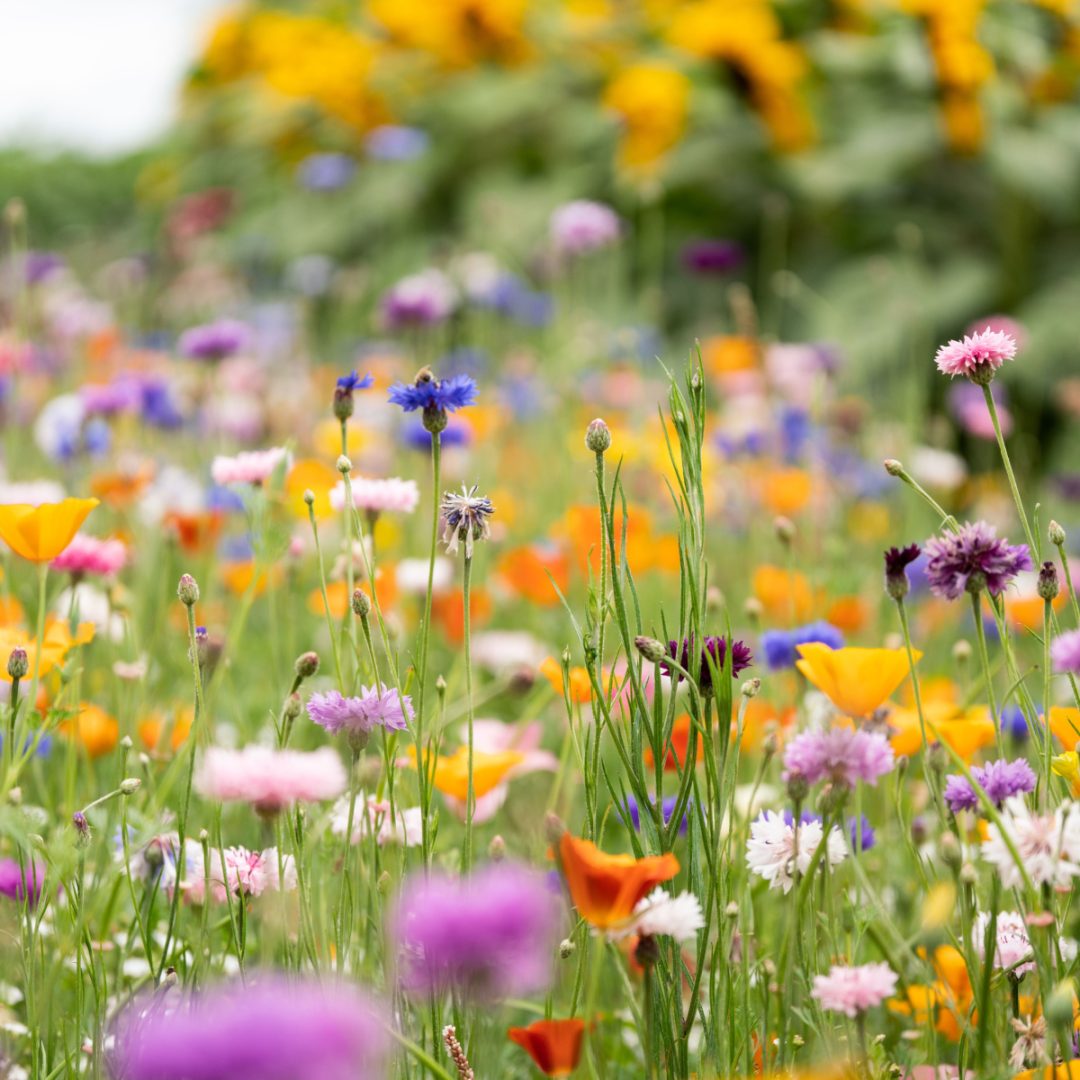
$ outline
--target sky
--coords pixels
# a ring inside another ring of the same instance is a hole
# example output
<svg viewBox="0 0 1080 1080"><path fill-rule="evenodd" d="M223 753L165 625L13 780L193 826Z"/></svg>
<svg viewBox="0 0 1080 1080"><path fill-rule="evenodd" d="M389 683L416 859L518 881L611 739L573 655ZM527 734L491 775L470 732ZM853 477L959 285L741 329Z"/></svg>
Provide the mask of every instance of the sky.
<svg viewBox="0 0 1080 1080"><path fill-rule="evenodd" d="M164 130L173 118L179 83L213 20L213 14L224 7L222 0L0 0L0 146L18 145L49 149L70 147L105 155L137 148Z"/></svg>

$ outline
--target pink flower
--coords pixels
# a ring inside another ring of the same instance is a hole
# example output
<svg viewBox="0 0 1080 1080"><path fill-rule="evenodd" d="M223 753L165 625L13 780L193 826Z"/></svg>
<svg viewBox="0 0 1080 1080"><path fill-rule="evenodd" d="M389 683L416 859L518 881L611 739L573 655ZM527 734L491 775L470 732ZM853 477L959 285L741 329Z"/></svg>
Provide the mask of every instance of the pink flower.
<svg viewBox="0 0 1080 1080"><path fill-rule="evenodd" d="M1024 917L1016 911L1000 911L997 915L995 931L997 940L994 961L994 967L1009 971L1018 978L1036 967L1032 957L1032 948ZM976 954L982 959L985 955L985 938L990 919L989 913L983 912L976 917L972 931L972 941Z"/></svg>
<svg viewBox="0 0 1080 1080"><path fill-rule="evenodd" d="M275 447L261 451L243 452L234 457L218 456L214 458L211 468L213 482L220 485L235 484L247 484L260 485L267 481L281 462L286 460L288 451L283 447Z"/></svg>
<svg viewBox="0 0 1080 1080"><path fill-rule="evenodd" d="M828 975L817 975L814 980L812 995L826 1010L842 1012L853 1019L860 1013L878 1005L896 992L897 976L886 963L873 963L852 967L833 965Z"/></svg>
<svg viewBox="0 0 1080 1080"><path fill-rule="evenodd" d="M860 780L874 786L879 777L892 770L895 761L893 749L883 734L844 728L834 728L828 731L810 731L799 734L787 746L784 757L784 779L788 780L794 775L803 776L810 785L826 779L852 787Z"/></svg>
<svg viewBox="0 0 1080 1080"><path fill-rule="evenodd" d="M88 535L78 534L73 539L71 543L51 564L52 569L70 573L74 576L80 577L91 574L103 577L111 577L120 571L126 563L128 553L126 545L119 539L102 540Z"/></svg>
<svg viewBox="0 0 1080 1080"><path fill-rule="evenodd" d="M1014 339L1018 347L1022 347L1027 343L1028 333L1026 327L1021 323L1010 316L998 314L977 320L967 327L966 334L975 334L981 329L1001 332Z"/></svg>
<svg viewBox="0 0 1080 1080"><path fill-rule="evenodd" d="M224 902L228 892L238 896L258 897L267 891L278 891L284 870L284 891L294 891L297 885L296 867L291 855L282 856L280 867L277 847L260 852L237 846L224 849L224 864L221 853L214 849L210 850L210 870L208 875L200 844L189 843L185 877L181 884L182 894L189 903L202 904L206 899L206 886L209 878L210 898L219 903Z"/></svg>
<svg viewBox="0 0 1080 1080"><path fill-rule="evenodd" d="M935 361L940 371L951 376L963 375L976 381L985 380L1001 367L1004 362L1015 358L1017 347L1015 340L1007 334L988 327L982 331L966 336L961 340L951 340L937 351Z"/></svg>
<svg viewBox="0 0 1080 1080"><path fill-rule="evenodd" d="M239 750L211 747L205 754L195 777L196 788L204 797L221 802L232 801L246 802L263 812L273 812L296 801L315 802L336 798L345 789L347 781L345 770L337 753L327 747L309 753L249 746Z"/></svg>
<svg viewBox="0 0 1080 1080"><path fill-rule="evenodd" d="M395 477L384 479L357 477L350 478L353 503L356 508L372 514L387 512L413 513L419 501L419 491L416 482ZM331 506L340 512L345 505L345 482L340 480L330 493Z"/></svg>

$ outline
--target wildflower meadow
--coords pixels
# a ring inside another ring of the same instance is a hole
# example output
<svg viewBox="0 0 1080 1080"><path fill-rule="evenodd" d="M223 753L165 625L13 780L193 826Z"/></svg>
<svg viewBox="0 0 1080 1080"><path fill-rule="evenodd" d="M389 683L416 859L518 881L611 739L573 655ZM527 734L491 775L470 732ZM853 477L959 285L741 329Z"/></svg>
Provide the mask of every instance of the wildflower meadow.
<svg viewBox="0 0 1080 1080"><path fill-rule="evenodd" d="M176 120L156 146L112 163L0 154L0 1080L484 1080L537 1077L943 1080L1080 1076L1080 681L1080 364L1076 359L1079 16L1065 0L619 3L374 0L341 4L249 4L217 15L181 88Z"/></svg>

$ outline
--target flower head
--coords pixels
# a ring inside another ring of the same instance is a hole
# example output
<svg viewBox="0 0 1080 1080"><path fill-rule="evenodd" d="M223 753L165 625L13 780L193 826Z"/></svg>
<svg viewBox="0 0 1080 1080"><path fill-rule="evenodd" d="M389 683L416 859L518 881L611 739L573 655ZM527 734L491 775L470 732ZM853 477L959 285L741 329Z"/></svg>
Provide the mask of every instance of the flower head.
<svg viewBox="0 0 1080 1080"><path fill-rule="evenodd" d="M1047 884L1057 887L1068 885L1080 872L1080 807L1072 803L1056 807L1052 813L1040 814L1032 812L1021 796L1006 800L1000 815L1004 831L1011 839L1029 877L1036 886ZM997 823L988 824L988 837L982 846L981 854L996 870L1004 887L1011 888L1024 885L1024 878L1013 857Z"/></svg>
<svg viewBox="0 0 1080 1080"><path fill-rule="evenodd" d="M926 571L931 590L939 597L952 600L959 598L964 591L976 593L985 588L993 597L1002 593L1020 572L1033 568L1027 545L1010 545L1005 539L997 537L995 528L984 522L962 524L958 531L931 538L925 544L928 560Z"/></svg>
<svg viewBox="0 0 1080 1080"><path fill-rule="evenodd" d="M577 1067L580 1061L586 1022L580 1018L558 1020L546 1019L535 1021L526 1027L516 1027L508 1029L508 1038L527 1052L542 1073L552 1077L568 1077Z"/></svg>
<svg viewBox="0 0 1080 1080"><path fill-rule="evenodd" d="M880 776L892 771L895 761L893 750L886 737L880 733L839 727L826 731L803 731L788 743L784 753L785 781L796 775L803 777L810 786L826 779L853 788L860 781L874 786Z"/></svg>
<svg viewBox="0 0 1080 1080"><path fill-rule="evenodd" d="M441 270L430 268L400 279L382 297L380 308L383 324L391 330L407 327L423 327L438 324L449 317L458 303L458 294L450 280Z"/></svg>
<svg viewBox="0 0 1080 1080"><path fill-rule="evenodd" d="M31 905L35 905L44 886L46 877L45 869L39 862L29 862L24 870L16 860L8 858L0 860L0 894L14 900L22 901L26 900Z"/></svg>
<svg viewBox="0 0 1080 1080"><path fill-rule="evenodd" d="M797 831L791 815L765 811L751 825L747 848L747 865L751 872L769 883L769 889L781 889L786 895L795 883L797 875L806 873L823 838L822 822L810 816L800 822ZM848 852L843 834L834 827L829 834L825 853L830 865L836 865L844 860Z"/></svg>
<svg viewBox="0 0 1080 1080"><path fill-rule="evenodd" d="M215 747L208 749L195 775L194 784L200 794L211 800L248 802L260 811L272 812L297 801L316 802L338 797L346 787L345 770L337 753L327 747L308 753L299 751L277 750L251 744L239 751Z"/></svg>
<svg viewBox="0 0 1080 1080"><path fill-rule="evenodd" d="M281 463L288 461L288 451L283 447L276 447L261 451L246 451L232 457L220 455L215 457L211 466L211 475L214 483L219 485L240 484L262 485L269 480Z"/></svg>
<svg viewBox="0 0 1080 1080"><path fill-rule="evenodd" d="M179 340L178 349L181 355L193 359L217 361L240 352L249 346L252 340L252 333L250 328L241 321L229 319L222 319L211 323L193 327L182 334Z"/></svg>
<svg viewBox="0 0 1080 1080"><path fill-rule="evenodd" d="M396 478L368 478L356 476L349 479L354 508L373 515L385 512L413 513L419 501L419 490L415 481ZM344 481L339 481L329 494L330 506L338 512L345 507L346 491Z"/></svg>
<svg viewBox="0 0 1080 1080"><path fill-rule="evenodd" d="M1013 761L1001 759L984 766L975 766L970 770L973 778L983 790L992 803L999 808L1010 797L1034 791L1036 784L1036 777L1027 761L1021 758ZM962 810L975 810L979 805L978 795L966 778L961 775L952 775L947 778L943 796L954 814Z"/></svg>
<svg viewBox="0 0 1080 1080"><path fill-rule="evenodd" d="M713 690L712 675L710 663L719 671L723 668L727 647L725 638L716 636L706 636L700 655L700 669L698 675L698 685L702 694L711 694ZM694 639L692 635L680 642L671 640L668 644L668 655L686 671L692 673L692 656L694 648ZM734 640L732 644L731 673L733 678L752 664L753 658L749 648L740 640ZM679 682L684 677L665 661L661 661L663 673Z"/></svg>
<svg viewBox="0 0 1080 1080"><path fill-rule="evenodd" d="M827 975L817 975L814 980L812 994L825 1010L842 1012L852 1018L865 1011L880 1004L895 993L898 977L886 963L872 963L858 966L833 965Z"/></svg>
<svg viewBox="0 0 1080 1080"><path fill-rule="evenodd" d="M348 374L337 379L333 401L333 411L335 416L339 421L344 422L353 414L354 408L353 393L357 390L367 389L373 385L374 381L373 377L369 374L361 378L355 369Z"/></svg>
<svg viewBox="0 0 1080 1080"><path fill-rule="evenodd" d="M1009 971L1017 978L1036 967L1032 957L1032 949L1024 917L1016 911L998 911L996 922L996 937L997 941L994 958L994 967ZM990 919L989 913L982 912L976 917L972 930L972 944L977 955L982 959L985 955L985 938Z"/></svg>
<svg viewBox="0 0 1080 1080"><path fill-rule="evenodd" d="M476 485L469 489L463 484L461 493L444 493L441 505L441 516L443 524L443 540L449 553L456 553L460 540L464 540L466 557L471 559L475 541L488 538L490 533L489 518L495 512L489 497L476 495Z"/></svg>
<svg viewBox="0 0 1080 1080"><path fill-rule="evenodd" d="M892 547L884 553L885 571L885 584L887 593L895 599L901 599L910 591L910 582L907 575L907 568L922 554L919 544L913 543L903 548Z"/></svg>
<svg viewBox="0 0 1080 1080"><path fill-rule="evenodd" d="M633 919L626 931L643 937L669 936L680 942L692 941L704 924L704 918L699 899L692 893L686 891L673 898L665 889L657 888L637 904L634 910Z"/></svg>
<svg viewBox="0 0 1080 1080"><path fill-rule="evenodd" d="M68 498L59 503L25 504L0 504L0 537L17 555L34 562L49 562L58 557L72 542L77 532L89 514L100 502L95 498L82 499Z"/></svg>
<svg viewBox="0 0 1080 1080"><path fill-rule="evenodd" d="M811 683L825 694L840 711L852 717L866 717L882 706L911 672L908 657L905 649L880 649L848 647L834 649L822 642L810 642L795 646L800 658L796 662L796 667ZM913 656L917 662L923 654L915 649Z"/></svg>
<svg viewBox="0 0 1080 1080"><path fill-rule="evenodd" d="M394 730L404 730L413 717L413 707L409 696L402 696L394 689L381 685L368 688L362 686L360 696L345 697L337 691L312 694L307 703L307 710L312 720L331 734L342 732L369 734L379 727Z"/></svg>
<svg viewBox="0 0 1080 1080"><path fill-rule="evenodd" d="M827 621L820 621L790 630L770 630L761 635L761 648L769 671L775 671L795 667L797 659L797 648L801 645L818 642L834 650L841 649L844 645L843 633Z"/></svg>
<svg viewBox="0 0 1080 1080"><path fill-rule="evenodd" d="M589 253L612 245L618 240L620 233L620 221L615 212L606 205L591 200L575 200L561 206L552 213L550 220L550 234L555 249L559 254L573 256Z"/></svg>
<svg viewBox="0 0 1080 1080"><path fill-rule="evenodd" d="M428 369L423 369L412 384L396 383L390 387L388 401L401 407L404 412L420 410L452 413L475 403L477 395L477 385L475 380L467 374L458 374L439 381Z"/></svg>
<svg viewBox="0 0 1080 1080"><path fill-rule="evenodd" d="M1051 654L1054 670L1061 673L1080 674L1080 630L1072 630L1058 635L1051 644Z"/></svg>
<svg viewBox="0 0 1080 1080"><path fill-rule="evenodd" d="M125 566L129 552L123 541L115 538L104 540L77 533L66 549L53 559L51 565L52 569L69 573L75 578L90 575L112 578Z"/></svg>
<svg viewBox="0 0 1080 1080"><path fill-rule="evenodd" d="M935 361L940 371L953 377L961 375L980 383L988 383L1006 360L1014 360L1017 350L1016 342L1008 333L988 328L966 336L961 340L951 340L939 349L935 357Z"/></svg>

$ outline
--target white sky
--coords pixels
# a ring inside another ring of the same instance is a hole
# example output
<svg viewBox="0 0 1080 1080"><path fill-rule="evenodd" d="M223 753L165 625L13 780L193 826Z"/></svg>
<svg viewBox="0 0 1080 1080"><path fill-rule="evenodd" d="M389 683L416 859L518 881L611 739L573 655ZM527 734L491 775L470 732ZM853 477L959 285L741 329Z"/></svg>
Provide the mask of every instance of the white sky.
<svg viewBox="0 0 1080 1080"><path fill-rule="evenodd" d="M179 80L194 57L215 12L225 6L222 0L0 0L0 145L26 145L45 148L74 147L104 154L135 148L162 131L172 119Z"/></svg>

